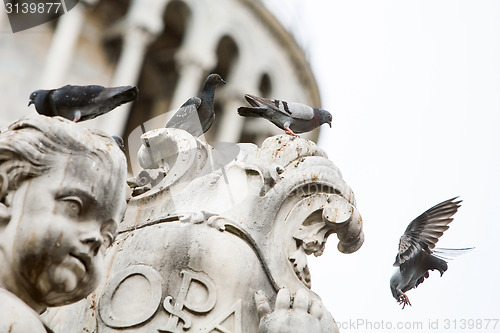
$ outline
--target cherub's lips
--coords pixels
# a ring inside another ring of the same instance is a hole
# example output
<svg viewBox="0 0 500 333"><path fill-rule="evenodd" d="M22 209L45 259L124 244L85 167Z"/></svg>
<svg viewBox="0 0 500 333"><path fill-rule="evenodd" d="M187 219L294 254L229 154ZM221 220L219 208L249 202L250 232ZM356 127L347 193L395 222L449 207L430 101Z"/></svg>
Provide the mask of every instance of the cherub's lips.
<svg viewBox="0 0 500 333"><path fill-rule="evenodd" d="M73 257L79 261L80 262L81 262L84 267L86 272L90 271L89 270L91 259L89 255L85 253L73 252L72 252L68 254Z"/></svg>

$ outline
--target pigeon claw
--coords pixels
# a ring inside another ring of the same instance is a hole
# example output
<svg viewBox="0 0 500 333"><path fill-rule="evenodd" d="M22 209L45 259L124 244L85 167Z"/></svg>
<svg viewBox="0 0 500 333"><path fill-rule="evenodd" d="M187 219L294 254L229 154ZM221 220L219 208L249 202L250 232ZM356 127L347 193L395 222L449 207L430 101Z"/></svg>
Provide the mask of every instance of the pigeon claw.
<svg viewBox="0 0 500 333"><path fill-rule="evenodd" d="M411 304L408 297L405 293L401 293L398 298L398 303L403 305L402 309L404 309L406 305L412 306L411 305Z"/></svg>
<svg viewBox="0 0 500 333"><path fill-rule="evenodd" d="M286 131L285 133L289 135L292 135L296 137L300 137L300 136L292 131L289 127L285 126L283 127L287 130Z"/></svg>

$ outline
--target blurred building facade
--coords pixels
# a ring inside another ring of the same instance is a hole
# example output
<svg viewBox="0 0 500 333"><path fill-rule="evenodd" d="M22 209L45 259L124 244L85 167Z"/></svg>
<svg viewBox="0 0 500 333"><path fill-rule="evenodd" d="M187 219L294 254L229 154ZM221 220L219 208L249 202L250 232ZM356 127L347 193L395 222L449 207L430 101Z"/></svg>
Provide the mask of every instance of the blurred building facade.
<svg viewBox="0 0 500 333"><path fill-rule="evenodd" d="M57 20L13 35L5 12L0 12L0 88L3 94L0 104L0 123L4 125L26 114L34 112L33 107L27 108L28 96L32 90L54 88L67 84L137 85L139 89L139 100L85 124L125 138L136 129L149 130L142 125L149 120L149 127L162 127L175 110L190 97L197 95L207 75L213 72L219 73L228 84L216 91L216 120L212 128L205 136L208 141L253 142L259 144L269 135L283 132L263 119L241 118L236 111L237 107L246 104L243 97L245 93L305 103L320 108L320 98L317 84L304 52L292 35L271 12L264 2L257 0L81 0L80 4ZM317 139L317 131L305 137Z"/></svg>

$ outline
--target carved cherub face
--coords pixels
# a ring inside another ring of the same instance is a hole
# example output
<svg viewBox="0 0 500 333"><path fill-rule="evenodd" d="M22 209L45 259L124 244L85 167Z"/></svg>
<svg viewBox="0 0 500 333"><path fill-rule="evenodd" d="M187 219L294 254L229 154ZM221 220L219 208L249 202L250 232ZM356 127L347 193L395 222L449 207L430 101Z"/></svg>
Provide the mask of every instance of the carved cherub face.
<svg viewBox="0 0 500 333"><path fill-rule="evenodd" d="M57 161L52 170L42 175L23 182L18 190L14 191L11 199L12 217L4 233L10 244L4 247L10 254L12 268L26 292L38 303L48 306L56 306L73 302L87 296L97 285L102 274L104 249L112 242L116 232L117 224L121 219L124 209L124 195L123 179L112 173L102 161L86 156L73 155Z"/></svg>

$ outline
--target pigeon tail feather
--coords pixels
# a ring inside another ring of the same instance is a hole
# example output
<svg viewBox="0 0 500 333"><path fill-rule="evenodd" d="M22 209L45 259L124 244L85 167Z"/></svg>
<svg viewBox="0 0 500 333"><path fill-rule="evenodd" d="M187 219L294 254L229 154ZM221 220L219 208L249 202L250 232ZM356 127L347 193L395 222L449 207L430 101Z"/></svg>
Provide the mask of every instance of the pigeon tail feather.
<svg viewBox="0 0 500 333"><path fill-rule="evenodd" d="M238 113L240 116L249 117L262 117L267 110L267 108L246 107L245 107L239 107L238 109Z"/></svg>
<svg viewBox="0 0 500 333"><path fill-rule="evenodd" d="M451 248L434 248L432 251L432 255L446 261L450 261L461 255L465 254L473 250L474 246L469 248L461 248L457 249Z"/></svg>

